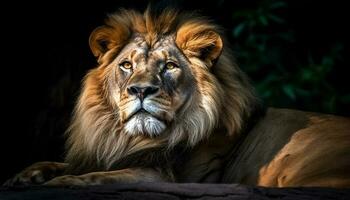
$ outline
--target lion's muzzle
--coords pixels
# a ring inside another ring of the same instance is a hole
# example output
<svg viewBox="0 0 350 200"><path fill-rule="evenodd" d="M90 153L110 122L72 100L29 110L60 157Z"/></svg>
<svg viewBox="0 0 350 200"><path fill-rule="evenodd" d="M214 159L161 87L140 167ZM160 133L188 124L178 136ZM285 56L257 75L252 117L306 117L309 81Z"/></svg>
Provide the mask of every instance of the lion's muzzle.
<svg viewBox="0 0 350 200"><path fill-rule="evenodd" d="M127 90L130 95L134 95L136 96L142 101L148 96L153 95L151 94L156 94L159 90L159 88L155 86L151 86L141 87L137 85L129 86Z"/></svg>
<svg viewBox="0 0 350 200"><path fill-rule="evenodd" d="M167 107L159 101L158 94L160 89L155 86L141 87L133 85L127 88L127 92L129 97L125 104L121 106L122 112L122 119L125 124L124 128L127 133L131 135L139 135L139 134L151 136L152 137L160 135L166 128L166 124L170 119L172 115L167 111Z"/></svg>

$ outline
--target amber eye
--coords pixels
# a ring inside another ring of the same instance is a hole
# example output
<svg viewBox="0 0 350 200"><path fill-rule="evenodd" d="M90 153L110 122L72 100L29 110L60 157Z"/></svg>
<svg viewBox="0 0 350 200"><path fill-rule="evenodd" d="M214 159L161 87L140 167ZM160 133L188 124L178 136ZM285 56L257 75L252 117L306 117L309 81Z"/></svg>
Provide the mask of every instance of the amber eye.
<svg viewBox="0 0 350 200"><path fill-rule="evenodd" d="M169 70L179 67L174 63L172 62L168 62L167 64L166 62L165 68Z"/></svg>
<svg viewBox="0 0 350 200"><path fill-rule="evenodd" d="M124 69L128 70L132 68L132 64L128 61L125 61L121 63L120 66L123 70Z"/></svg>

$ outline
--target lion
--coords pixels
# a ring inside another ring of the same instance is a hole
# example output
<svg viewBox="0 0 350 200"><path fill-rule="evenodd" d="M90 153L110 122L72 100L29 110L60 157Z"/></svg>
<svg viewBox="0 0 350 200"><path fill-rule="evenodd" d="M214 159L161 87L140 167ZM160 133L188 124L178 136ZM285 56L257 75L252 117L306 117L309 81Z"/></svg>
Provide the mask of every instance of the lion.
<svg viewBox="0 0 350 200"><path fill-rule="evenodd" d="M350 119L344 117L286 109L270 108L264 109L248 78L237 65L228 46L221 27L206 18L192 13L184 13L165 8L160 14L148 9L143 13L132 10L120 10L109 16L104 25L94 30L89 38L89 42L92 52L97 58L98 66L87 73L84 79L80 96L76 104L72 121L67 133L67 153L64 163L52 162L40 162L34 164L7 181L5 185L32 184L57 185L93 185L115 183L166 181L164 182L233 183L271 187L317 186L332 187L350 187Z"/></svg>

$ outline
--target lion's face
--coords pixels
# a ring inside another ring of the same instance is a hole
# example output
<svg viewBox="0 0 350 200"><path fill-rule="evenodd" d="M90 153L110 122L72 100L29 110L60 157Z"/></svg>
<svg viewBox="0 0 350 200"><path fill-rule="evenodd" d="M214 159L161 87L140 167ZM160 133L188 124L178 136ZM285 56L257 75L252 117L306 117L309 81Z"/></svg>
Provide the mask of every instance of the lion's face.
<svg viewBox="0 0 350 200"><path fill-rule="evenodd" d="M112 93L119 109L119 115L124 126L124 129L127 134L134 135L141 134L151 136L157 136L163 133L172 122L180 108L182 108L185 102L194 91L194 80L190 68L190 64L186 58L176 46L173 36L163 37L150 47L142 36L135 36L121 51L108 67L112 68L111 72L115 75L115 79L109 83L114 92Z"/></svg>
<svg viewBox="0 0 350 200"><path fill-rule="evenodd" d="M96 69L96 73L88 74L88 78L95 79L98 85L96 93L103 94L100 99L107 98L113 110L119 116L111 120L118 121L118 130L130 136L171 136L167 137L173 144L188 137L192 138L191 143L197 141L217 124L218 112L221 106L222 86L211 72L211 68L222 52L222 40L215 27L204 20L183 18L173 11L165 12L156 17L131 11L126 11L118 15L114 15L107 21L106 26L99 27L90 35L90 46L95 56L99 57L100 66Z"/></svg>

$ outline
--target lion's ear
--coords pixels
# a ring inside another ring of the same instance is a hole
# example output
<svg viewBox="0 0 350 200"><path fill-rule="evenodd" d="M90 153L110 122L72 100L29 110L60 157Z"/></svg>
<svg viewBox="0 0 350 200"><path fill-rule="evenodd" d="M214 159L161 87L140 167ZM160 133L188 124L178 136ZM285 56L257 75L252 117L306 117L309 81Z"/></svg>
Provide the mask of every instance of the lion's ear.
<svg viewBox="0 0 350 200"><path fill-rule="evenodd" d="M198 57L207 62L211 66L215 60L219 57L222 51L223 47L223 42L220 36L214 29L214 27L209 27L201 24L197 22L198 23L191 23L181 26L176 35L176 43L179 48L181 48L184 53L188 56L194 56Z"/></svg>
<svg viewBox="0 0 350 200"><path fill-rule="evenodd" d="M105 53L112 49L118 48L117 49L121 48L129 36L129 30L125 27L122 26L117 29L112 27L104 26L100 26L93 31L90 36L89 41L90 48L94 56L98 58L98 62L100 63L102 58Z"/></svg>

